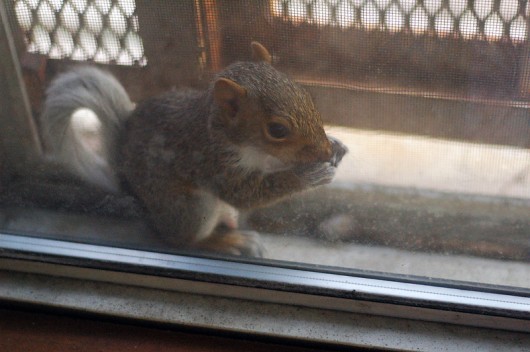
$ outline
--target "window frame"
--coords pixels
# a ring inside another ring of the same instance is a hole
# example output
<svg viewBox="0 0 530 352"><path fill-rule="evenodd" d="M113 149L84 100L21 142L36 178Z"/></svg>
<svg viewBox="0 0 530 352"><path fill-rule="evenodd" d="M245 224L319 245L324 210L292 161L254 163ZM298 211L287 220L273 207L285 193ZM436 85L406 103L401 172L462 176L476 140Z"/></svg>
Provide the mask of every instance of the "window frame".
<svg viewBox="0 0 530 352"><path fill-rule="evenodd" d="M141 322L160 323L226 333L242 333L256 336L294 339L304 343L319 343L382 348L430 349L455 347L460 350L467 345L512 347L517 351L530 342L530 292L507 295L506 288L486 286L481 290L449 283L417 284L412 277L402 278L377 277L377 273L350 275L332 273L330 268L309 269L286 263L271 265L174 255L13 235L0 234L0 306L29 306L35 309L49 309L76 314L94 314L108 317L131 319ZM507 298L522 303L523 310L487 307L476 302L496 302L501 305ZM430 291L430 297L400 297L394 293L409 289ZM445 293L448 300L441 306L431 298ZM304 328L281 330L287 322ZM472 304L462 304L457 298L465 294ZM295 284L291 282L293 275L300 279ZM384 285L386 292L381 292L378 287Z"/></svg>

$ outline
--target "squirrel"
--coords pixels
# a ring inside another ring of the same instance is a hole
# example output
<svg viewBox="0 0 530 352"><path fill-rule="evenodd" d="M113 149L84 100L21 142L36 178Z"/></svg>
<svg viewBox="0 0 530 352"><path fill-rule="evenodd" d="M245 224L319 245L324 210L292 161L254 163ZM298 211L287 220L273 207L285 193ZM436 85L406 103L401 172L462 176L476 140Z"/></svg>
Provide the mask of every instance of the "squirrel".
<svg viewBox="0 0 530 352"><path fill-rule="evenodd" d="M308 92L271 66L272 57L266 48L256 42L251 42L252 61L236 62L218 73L205 91L171 91L135 105L119 82L111 74L90 65L64 73L54 80L48 89L40 124L49 156L86 182L112 192L130 190L143 204L155 229L169 245L179 248L247 256L263 256L263 247L256 232L237 230L237 212L266 205L298 192L329 183L347 149L339 140L326 135L321 117ZM88 108L96 114L101 124L102 152L98 154L84 146L71 123L71 115L80 108Z"/></svg>

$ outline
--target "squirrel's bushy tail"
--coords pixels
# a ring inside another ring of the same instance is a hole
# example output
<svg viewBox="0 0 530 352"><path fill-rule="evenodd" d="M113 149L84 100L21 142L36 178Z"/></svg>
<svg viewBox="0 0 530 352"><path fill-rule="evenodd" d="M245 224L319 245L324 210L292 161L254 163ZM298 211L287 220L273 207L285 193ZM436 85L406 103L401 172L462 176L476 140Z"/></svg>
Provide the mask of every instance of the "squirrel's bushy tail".
<svg viewBox="0 0 530 352"><path fill-rule="evenodd" d="M49 157L63 165L69 170L89 182L115 192L118 188L115 163L116 144L120 128L123 122L135 107L121 84L110 74L93 67L82 67L63 74L53 81L48 89L41 120L42 135ZM94 148L90 148L84 140L72 117L75 112L84 108L88 109L95 113L100 123L99 132L100 152L96 152Z"/></svg>

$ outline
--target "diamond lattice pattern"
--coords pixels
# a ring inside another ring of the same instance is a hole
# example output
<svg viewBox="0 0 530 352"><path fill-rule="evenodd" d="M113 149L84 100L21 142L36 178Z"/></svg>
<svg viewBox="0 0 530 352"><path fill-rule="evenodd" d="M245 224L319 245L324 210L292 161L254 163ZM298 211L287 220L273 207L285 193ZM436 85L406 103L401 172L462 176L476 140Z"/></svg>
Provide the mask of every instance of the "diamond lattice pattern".
<svg viewBox="0 0 530 352"><path fill-rule="evenodd" d="M91 60L100 63L113 63L123 65L135 65L144 66L146 62L142 41L138 33L138 19L135 13L135 0L13 0L17 22L24 32L28 51L45 55L55 59Z"/></svg>
<svg viewBox="0 0 530 352"><path fill-rule="evenodd" d="M345 28L355 28L365 30L375 30L393 32L409 32L419 35L434 35L440 37L452 37L464 39L474 39L494 41L507 40L515 44L525 41L527 37L527 0L272 0L271 7L274 15L295 23L304 23Z"/></svg>

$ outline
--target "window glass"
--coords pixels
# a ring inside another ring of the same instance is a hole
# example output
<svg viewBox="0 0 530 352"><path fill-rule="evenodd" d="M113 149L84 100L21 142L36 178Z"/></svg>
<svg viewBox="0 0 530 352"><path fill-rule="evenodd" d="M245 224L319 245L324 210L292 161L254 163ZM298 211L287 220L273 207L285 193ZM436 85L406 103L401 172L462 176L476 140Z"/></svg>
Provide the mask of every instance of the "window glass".
<svg viewBox="0 0 530 352"><path fill-rule="evenodd" d="M0 228L7 232L123 247L205 255L231 255L452 280L530 288L530 139L527 1L502 0L483 1L347 0L193 1L163 2L158 6L133 1L15 0L6 3L12 38L18 46L23 87L29 98L33 124L20 117L19 129L33 129L43 148L42 157L20 169L6 128L0 137L8 142L0 151Z"/></svg>

